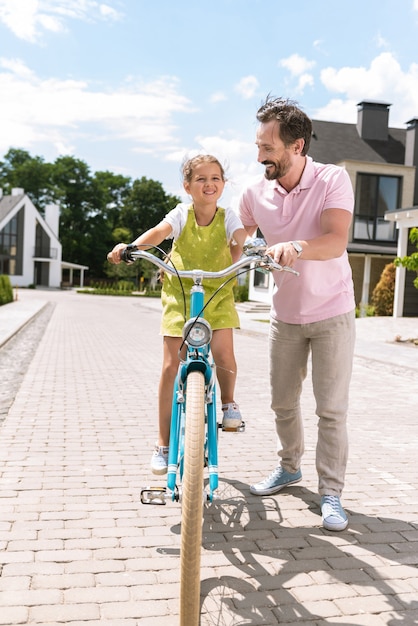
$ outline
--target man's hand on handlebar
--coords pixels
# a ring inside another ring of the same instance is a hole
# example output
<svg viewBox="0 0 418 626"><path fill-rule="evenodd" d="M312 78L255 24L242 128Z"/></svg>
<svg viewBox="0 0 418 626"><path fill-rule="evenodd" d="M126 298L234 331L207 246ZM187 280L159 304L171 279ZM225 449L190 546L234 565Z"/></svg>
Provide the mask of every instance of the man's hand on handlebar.
<svg viewBox="0 0 418 626"><path fill-rule="evenodd" d="M274 262L279 264L279 265L292 268L294 264L298 257L296 250L291 242L281 242L267 248L266 254L272 258Z"/></svg>

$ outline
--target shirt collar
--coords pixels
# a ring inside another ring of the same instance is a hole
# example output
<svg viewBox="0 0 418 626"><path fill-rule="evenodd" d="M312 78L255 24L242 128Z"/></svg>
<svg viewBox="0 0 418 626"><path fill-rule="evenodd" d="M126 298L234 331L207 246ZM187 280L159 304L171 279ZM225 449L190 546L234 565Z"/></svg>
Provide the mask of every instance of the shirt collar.
<svg viewBox="0 0 418 626"><path fill-rule="evenodd" d="M310 188L313 184L315 176L315 169L313 164L313 160L310 156L306 156L306 160L305 167L302 174L301 178L298 184L290 193L300 192L300 190ZM277 190L283 192L283 187L279 184L277 180L269 181L272 187Z"/></svg>

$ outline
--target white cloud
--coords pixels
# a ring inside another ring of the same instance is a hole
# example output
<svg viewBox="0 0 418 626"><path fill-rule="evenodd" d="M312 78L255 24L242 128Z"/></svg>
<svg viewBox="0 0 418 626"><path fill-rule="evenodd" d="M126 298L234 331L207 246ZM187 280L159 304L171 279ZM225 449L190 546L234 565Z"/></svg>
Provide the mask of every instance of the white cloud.
<svg viewBox="0 0 418 626"><path fill-rule="evenodd" d="M335 98L330 100L326 105L317 109L312 116L315 119L327 121L350 123L355 123L357 118L357 110L356 105L360 100L344 100Z"/></svg>
<svg viewBox="0 0 418 626"><path fill-rule="evenodd" d="M94 0L0 0L0 21L14 33L16 37L32 43L39 41L43 32L47 31L58 34L66 29L66 20L73 19L87 21L99 19L111 19L115 20L120 17L120 13L108 4L100 3Z"/></svg>
<svg viewBox="0 0 418 626"><path fill-rule="evenodd" d="M101 15L105 18L109 18L114 20L118 20L121 18L121 14L116 10L110 6L106 4L100 4L99 7L99 11Z"/></svg>
<svg viewBox="0 0 418 626"><path fill-rule="evenodd" d="M244 99L249 99L254 96L258 87L259 87L259 82L255 76L250 75L242 78L234 87L235 91L239 93Z"/></svg>
<svg viewBox="0 0 418 626"><path fill-rule="evenodd" d="M296 78L296 86L292 87L295 93L303 93L305 87L314 85L314 79L312 74L307 71L311 69L315 66L315 61L310 61L304 57L303 57L298 54L293 54L288 57L280 60L278 65L288 70L292 78Z"/></svg>
<svg viewBox="0 0 418 626"><path fill-rule="evenodd" d="M389 48L390 45L388 41L379 33L375 36L375 38L374 39L377 47L380 48Z"/></svg>
<svg viewBox="0 0 418 626"><path fill-rule="evenodd" d="M404 127L406 121L412 117L418 115L418 63L412 63L405 71L391 53L385 51L372 60L369 67L345 67L337 69L332 67L325 68L321 72L321 81L327 90L332 93L342 94L344 97L331 99L326 106L317 110L313 116L314 118L334 121L355 122L357 115L356 105L362 100L369 99L387 102L392 105L390 109L390 126Z"/></svg>
<svg viewBox="0 0 418 626"><path fill-rule="evenodd" d="M45 80L39 77L19 59L0 59L0 92L2 96L0 103L0 150L6 150L12 145L28 149L40 141L54 145L57 153L61 153L64 145L69 152L79 136L84 135L97 142L106 139L125 139L139 144L138 148L157 151L168 146L173 149L177 142L173 114L193 111L191 103L179 93L177 80L172 77L164 77L145 84L133 81L109 92L92 89L87 82L52 78Z"/></svg>
<svg viewBox="0 0 418 626"><path fill-rule="evenodd" d="M314 84L314 80L312 75L307 73L300 75L298 79L298 83L296 89L297 92L302 93L307 86L313 86Z"/></svg>
<svg viewBox="0 0 418 626"><path fill-rule="evenodd" d="M215 103L227 100L227 97L223 92L219 91L218 92L214 92L210 97L210 101L211 103Z"/></svg>
<svg viewBox="0 0 418 626"><path fill-rule="evenodd" d="M278 65L285 68L290 72L292 76L298 76L306 73L315 66L315 61L310 61L304 57L303 57L298 54L293 54L288 57L280 60Z"/></svg>

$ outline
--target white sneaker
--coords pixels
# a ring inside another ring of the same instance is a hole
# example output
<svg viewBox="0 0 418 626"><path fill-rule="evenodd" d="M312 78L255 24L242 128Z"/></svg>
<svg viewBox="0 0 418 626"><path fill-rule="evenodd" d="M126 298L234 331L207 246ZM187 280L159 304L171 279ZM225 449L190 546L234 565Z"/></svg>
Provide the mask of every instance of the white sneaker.
<svg viewBox="0 0 418 626"><path fill-rule="evenodd" d="M234 402L226 404L222 405L223 414L222 427L225 430L234 430L238 429L241 425L242 421L242 417L238 405Z"/></svg>
<svg viewBox="0 0 418 626"><path fill-rule="evenodd" d="M167 473L168 460L168 456L169 446L160 446L159 447L157 443L151 459L151 469L154 474L161 475Z"/></svg>

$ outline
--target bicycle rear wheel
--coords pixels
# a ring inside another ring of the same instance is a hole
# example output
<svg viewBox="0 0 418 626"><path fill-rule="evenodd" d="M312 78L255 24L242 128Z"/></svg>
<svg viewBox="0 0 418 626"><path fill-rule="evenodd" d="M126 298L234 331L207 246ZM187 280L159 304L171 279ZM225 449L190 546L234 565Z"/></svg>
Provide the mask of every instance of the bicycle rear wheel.
<svg viewBox="0 0 418 626"><path fill-rule="evenodd" d="M204 439L205 421L204 417L205 403L205 384L203 372L193 371L188 375L187 380L185 427L184 465L182 489L181 549L180 556L180 626L198 626L200 610L200 565L202 534L203 510L203 478L204 456Z"/></svg>

